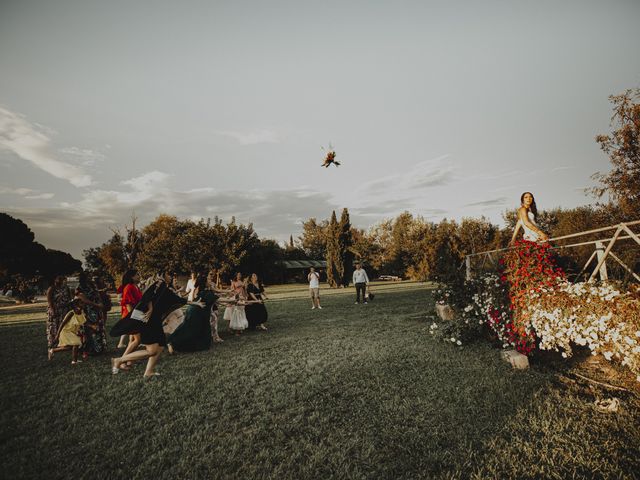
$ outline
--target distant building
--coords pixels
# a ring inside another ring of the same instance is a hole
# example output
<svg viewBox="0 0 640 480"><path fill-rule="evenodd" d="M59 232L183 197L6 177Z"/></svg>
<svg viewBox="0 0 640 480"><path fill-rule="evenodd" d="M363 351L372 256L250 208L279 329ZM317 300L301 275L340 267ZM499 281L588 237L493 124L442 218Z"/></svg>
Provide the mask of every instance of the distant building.
<svg viewBox="0 0 640 480"><path fill-rule="evenodd" d="M320 275L320 282L326 281L326 260L287 260L279 263L282 269L284 283L308 283L307 276L311 267L314 267Z"/></svg>

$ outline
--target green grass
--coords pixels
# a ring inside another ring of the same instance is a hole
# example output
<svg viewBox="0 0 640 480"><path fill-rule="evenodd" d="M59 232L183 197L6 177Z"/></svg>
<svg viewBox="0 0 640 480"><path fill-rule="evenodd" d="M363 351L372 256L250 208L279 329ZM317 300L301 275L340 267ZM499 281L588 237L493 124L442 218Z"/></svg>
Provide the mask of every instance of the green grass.
<svg viewBox="0 0 640 480"><path fill-rule="evenodd" d="M311 311L308 299L294 298L269 302L270 332L231 337L208 352L162 357L159 369L163 376L149 382L142 381L142 365L127 373L110 376L108 357L92 359L72 368L67 351L47 363L43 322L12 323L15 312L0 319L1 407L0 416L2 475L7 478L318 478L633 478L640 469L640 414L635 396L616 392L623 405L617 414L598 413L592 399L611 395L605 391L589 391L559 382L557 370L542 365L523 372L514 371L499 359L499 352L482 342L457 348L431 338L427 331L433 303L428 289L412 283L402 288L381 289L374 304L353 306L353 290L323 297L323 311Z"/></svg>

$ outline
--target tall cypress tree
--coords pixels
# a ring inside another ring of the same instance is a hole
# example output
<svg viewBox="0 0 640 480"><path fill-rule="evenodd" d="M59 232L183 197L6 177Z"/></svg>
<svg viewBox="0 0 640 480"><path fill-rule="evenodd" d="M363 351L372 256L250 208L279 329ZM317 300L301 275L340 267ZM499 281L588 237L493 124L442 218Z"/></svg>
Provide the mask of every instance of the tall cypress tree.
<svg viewBox="0 0 640 480"><path fill-rule="evenodd" d="M354 256L352 248L354 243L351 228L349 212L347 208L344 208L342 212L341 219L337 229L338 236L337 240L339 261L337 265L337 268L341 282L340 282L344 287L348 287L353 270L353 260Z"/></svg>
<svg viewBox="0 0 640 480"><path fill-rule="evenodd" d="M326 231L326 247L327 281L331 287L335 287L340 283L341 279L337 270L337 264L339 260L338 241L338 224L335 212L333 211L329 225Z"/></svg>

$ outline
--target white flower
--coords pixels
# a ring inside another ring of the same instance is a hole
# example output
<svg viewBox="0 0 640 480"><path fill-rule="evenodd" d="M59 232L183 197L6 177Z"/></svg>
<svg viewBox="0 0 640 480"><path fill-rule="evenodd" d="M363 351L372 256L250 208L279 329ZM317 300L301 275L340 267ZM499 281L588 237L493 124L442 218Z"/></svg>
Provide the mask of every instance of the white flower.
<svg viewBox="0 0 640 480"><path fill-rule="evenodd" d="M459 347L460 346L462 345L462 342L459 340L457 340L456 343Z"/></svg>
<svg viewBox="0 0 640 480"><path fill-rule="evenodd" d="M613 352L609 351L605 352L604 351L603 355L607 360L611 360L612 356L613 356Z"/></svg>
<svg viewBox="0 0 640 480"><path fill-rule="evenodd" d="M453 337L451 337L450 340L452 343L456 341L457 340Z"/></svg>

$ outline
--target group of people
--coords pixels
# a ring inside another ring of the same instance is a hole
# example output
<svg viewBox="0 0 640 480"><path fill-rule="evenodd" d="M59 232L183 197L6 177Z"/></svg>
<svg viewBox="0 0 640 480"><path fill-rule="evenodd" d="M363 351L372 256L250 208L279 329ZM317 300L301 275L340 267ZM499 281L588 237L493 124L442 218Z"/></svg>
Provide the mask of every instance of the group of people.
<svg viewBox="0 0 640 480"><path fill-rule="evenodd" d="M112 359L112 373L129 370L136 361L148 360L143 377L148 378L158 375L155 369L160 355L166 347L170 354L210 349L213 342L223 342L218 329L218 307L225 307L223 319L228 320L228 330L238 336L246 329L267 330L268 313L263 301L267 299L263 286L255 273L245 279L238 272L228 288L222 288L215 271L206 275L193 273L185 287L180 287L174 274L163 271L142 286L138 270L130 270L124 273L118 292L120 297L121 317L108 333L121 339L117 347L125 349L121 356ZM98 279L91 280L81 273L78 286L73 295L62 276L57 277L47 292L48 307L47 335L49 360L57 351L72 350L72 364L77 364L90 355L105 352L107 348L105 324L111 301Z"/></svg>
<svg viewBox="0 0 640 480"><path fill-rule="evenodd" d="M46 292L48 306L46 329L49 360L53 358L54 353L64 350L72 350L73 365L81 361L80 354L84 360L90 355L100 354L106 351L107 345L105 326L107 315L111 308L111 301L105 286L99 278L91 278L83 271L78 278L78 285L73 293L68 286L64 276L57 276Z"/></svg>
<svg viewBox="0 0 640 480"><path fill-rule="evenodd" d="M228 322L228 330L238 336L246 329L267 330L268 313L264 304L267 297L256 273L246 279L238 272L227 288L221 288L218 274L214 271L205 276L194 272L184 288L179 285L174 274L162 271L141 291L140 276L136 270L129 270L123 275L120 291L121 320L111 329L111 336L120 336L119 348L125 348L123 355L112 360L113 374L129 369L134 362L148 359L144 377L156 376L155 368L160 354L166 346L169 353L207 350L213 342L222 342L218 327L218 307L224 307L223 319ZM47 339L49 360L56 352L67 350L72 351L72 364L77 364L89 356L106 352L107 346L105 323L112 302L100 278L91 279L84 273L80 273L78 286L72 294L64 276L57 276L47 291ZM518 220L512 238L512 244L516 240L519 230L523 230L523 239L529 241L548 241L548 236L536 224L537 210L535 200L530 191L521 195L521 206L517 213ZM365 303L374 298L369 289L369 279L361 264L357 264L352 278L356 291L356 304ZM321 309L319 290L319 274L312 267L308 275L312 309Z"/></svg>

